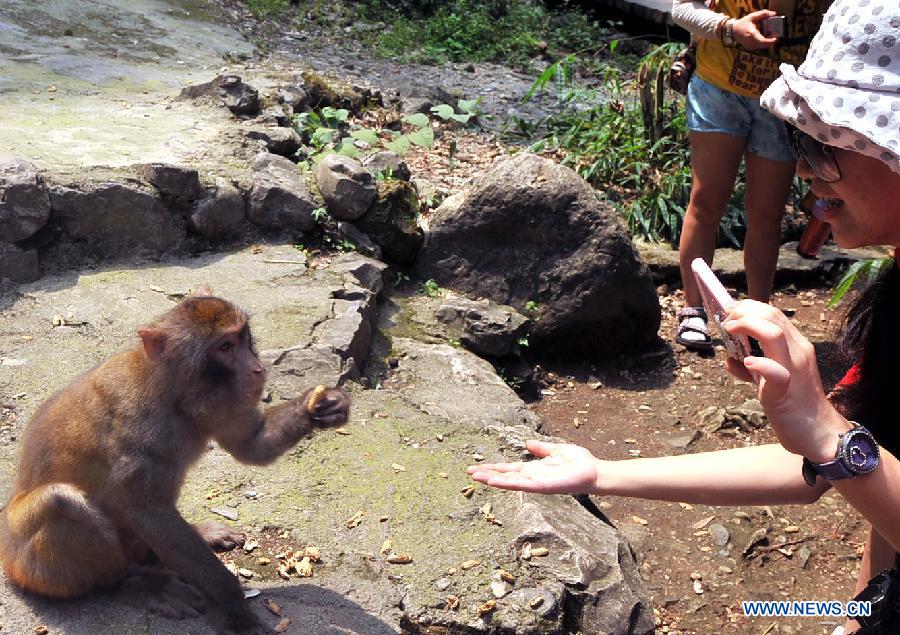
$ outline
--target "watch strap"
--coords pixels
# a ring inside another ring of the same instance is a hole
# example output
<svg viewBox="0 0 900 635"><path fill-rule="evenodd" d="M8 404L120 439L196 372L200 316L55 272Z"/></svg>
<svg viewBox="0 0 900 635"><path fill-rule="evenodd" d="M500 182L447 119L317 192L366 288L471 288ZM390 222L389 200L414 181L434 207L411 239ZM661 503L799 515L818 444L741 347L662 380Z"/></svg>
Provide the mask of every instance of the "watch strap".
<svg viewBox="0 0 900 635"><path fill-rule="evenodd" d="M818 475L827 480L838 480L850 478L855 476L844 464L840 459L836 459L827 463L815 464L808 459L804 457L803 462L803 476L808 485L813 486Z"/></svg>

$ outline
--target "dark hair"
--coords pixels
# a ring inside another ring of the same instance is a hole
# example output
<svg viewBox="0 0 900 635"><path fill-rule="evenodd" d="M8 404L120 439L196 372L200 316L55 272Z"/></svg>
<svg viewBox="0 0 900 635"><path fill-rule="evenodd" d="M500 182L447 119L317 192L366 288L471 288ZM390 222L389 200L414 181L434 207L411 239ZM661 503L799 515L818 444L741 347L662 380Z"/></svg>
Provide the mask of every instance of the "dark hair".
<svg viewBox="0 0 900 635"><path fill-rule="evenodd" d="M872 431L879 443L896 455L900 455L900 424L896 422L900 389L897 380L900 363L900 334L894 332L900 323L900 268L893 265L865 290L847 313L839 342L839 349L846 362L860 364L860 380L836 392L832 399L845 416L864 425Z"/></svg>

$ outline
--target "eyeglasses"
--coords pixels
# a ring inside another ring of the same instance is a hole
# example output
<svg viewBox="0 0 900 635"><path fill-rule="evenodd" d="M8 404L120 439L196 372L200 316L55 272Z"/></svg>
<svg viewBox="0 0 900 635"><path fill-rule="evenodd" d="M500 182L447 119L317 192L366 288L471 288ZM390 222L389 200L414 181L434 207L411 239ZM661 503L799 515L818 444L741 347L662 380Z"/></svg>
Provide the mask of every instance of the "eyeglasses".
<svg viewBox="0 0 900 635"><path fill-rule="evenodd" d="M804 160L817 178L826 183L834 183L842 178L842 173L835 159L832 147L817 140L811 136L786 123L790 147L797 157Z"/></svg>

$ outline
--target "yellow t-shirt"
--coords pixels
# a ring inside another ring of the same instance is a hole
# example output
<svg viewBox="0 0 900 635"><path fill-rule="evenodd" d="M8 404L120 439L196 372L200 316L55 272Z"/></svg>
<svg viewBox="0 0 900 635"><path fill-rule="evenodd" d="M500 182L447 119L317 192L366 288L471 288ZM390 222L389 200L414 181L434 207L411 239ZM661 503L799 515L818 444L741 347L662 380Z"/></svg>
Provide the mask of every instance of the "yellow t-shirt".
<svg viewBox="0 0 900 635"><path fill-rule="evenodd" d="M771 48L754 51L745 50L739 46L725 47L719 39L702 39L698 44L696 73L704 80L720 88L748 97L758 97L779 74L779 64L786 63L798 66L805 58L809 43L821 25L822 17L832 0L718 0L715 10L724 15L739 18L761 9L770 9L787 18L787 34Z"/></svg>

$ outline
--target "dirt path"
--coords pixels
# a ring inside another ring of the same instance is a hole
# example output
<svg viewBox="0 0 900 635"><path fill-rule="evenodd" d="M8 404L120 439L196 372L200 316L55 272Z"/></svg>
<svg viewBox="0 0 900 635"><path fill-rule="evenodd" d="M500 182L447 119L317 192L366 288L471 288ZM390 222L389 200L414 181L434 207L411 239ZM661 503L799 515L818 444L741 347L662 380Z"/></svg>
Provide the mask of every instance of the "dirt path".
<svg viewBox="0 0 900 635"><path fill-rule="evenodd" d="M841 497L829 492L814 506L715 507L618 498L597 499L600 506L630 537L643 558L642 569L660 620L660 632L703 635L714 633L765 634L830 633L837 621L813 618L744 618L740 603L741 599L846 600L851 596L867 524ZM620 460L636 455L648 457L681 453L685 440L697 435L685 450L689 453L774 442L770 429L703 431L699 413L709 406L739 406L754 395L751 385L733 380L724 370L721 347L714 356L700 356L675 346L647 355L626 357L595 365L588 363L550 369L553 385L534 407L553 435L586 446L599 457ZM774 305L793 313L794 322L816 345L827 386L833 385L842 373L830 342L842 308L827 310L828 290L777 292ZM671 343L681 297L662 296L663 314L662 339ZM768 528L768 546L752 550L750 558L741 555L755 531ZM727 529L727 544L721 545L725 537L716 523Z"/></svg>

